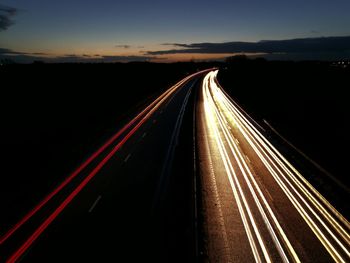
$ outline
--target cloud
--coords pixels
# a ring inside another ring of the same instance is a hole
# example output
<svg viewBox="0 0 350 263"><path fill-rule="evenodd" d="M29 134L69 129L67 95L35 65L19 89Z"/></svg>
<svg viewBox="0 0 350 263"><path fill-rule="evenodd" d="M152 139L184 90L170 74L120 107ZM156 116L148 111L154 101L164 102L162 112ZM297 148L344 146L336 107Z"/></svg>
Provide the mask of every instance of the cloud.
<svg viewBox="0 0 350 263"><path fill-rule="evenodd" d="M183 45L181 44L167 43L163 43L160 45L165 46L170 46L179 45Z"/></svg>
<svg viewBox="0 0 350 263"><path fill-rule="evenodd" d="M6 30L11 26L14 24L13 17L17 14L18 10L16 8L0 5L0 31Z"/></svg>
<svg viewBox="0 0 350 263"><path fill-rule="evenodd" d="M114 61L123 62L128 62L145 61L149 61L153 59L154 59L154 57L148 56L102 56L101 59L105 62L116 62Z"/></svg>
<svg viewBox="0 0 350 263"><path fill-rule="evenodd" d="M26 53L14 51L10 49L2 48L0 48L0 55L19 55L24 54Z"/></svg>
<svg viewBox="0 0 350 263"><path fill-rule="evenodd" d="M0 60L9 60L21 63L30 63L36 60L40 60L42 59L42 55L43 56L49 55L48 54L40 52L31 53L25 52L16 51L9 49L4 48L0 48Z"/></svg>
<svg viewBox="0 0 350 263"><path fill-rule="evenodd" d="M66 55L59 56L57 57L64 58L80 58L84 57L84 55L70 54L64 54Z"/></svg>
<svg viewBox="0 0 350 263"><path fill-rule="evenodd" d="M236 42L214 43L199 43L187 44L175 43L171 44L175 49L155 51L149 51L144 54L151 55L189 54L190 53L207 54L240 53L263 53L270 54L283 53L287 54L296 53L301 53L344 52L350 52L350 36L346 36L344 37L331 37L309 38L285 40L268 40L256 42ZM170 45L169 42L163 45Z"/></svg>
<svg viewBox="0 0 350 263"><path fill-rule="evenodd" d="M32 53L28 53L32 55L45 56L50 55L47 53L39 52L36 52Z"/></svg>
<svg viewBox="0 0 350 263"><path fill-rule="evenodd" d="M38 52L34 53L28 53L16 51L9 49L4 48L0 48L0 60L4 60L8 59L15 62L20 63L31 63L35 61L43 61L49 63L105 63L122 62L149 61L155 58L154 56L149 56L145 55L139 56L122 56L116 55L104 56L96 54L97 55L93 55L81 54L83 55L75 54L67 54L60 56L55 56L45 53Z"/></svg>
<svg viewBox="0 0 350 263"><path fill-rule="evenodd" d="M138 46L129 45L123 44L118 44L120 45L115 45L116 48L120 48L127 49L133 48L142 49L146 47L140 45Z"/></svg>
<svg viewBox="0 0 350 263"><path fill-rule="evenodd" d="M120 48L127 49L131 48L131 45L115 45L115 47Z"/></svg>

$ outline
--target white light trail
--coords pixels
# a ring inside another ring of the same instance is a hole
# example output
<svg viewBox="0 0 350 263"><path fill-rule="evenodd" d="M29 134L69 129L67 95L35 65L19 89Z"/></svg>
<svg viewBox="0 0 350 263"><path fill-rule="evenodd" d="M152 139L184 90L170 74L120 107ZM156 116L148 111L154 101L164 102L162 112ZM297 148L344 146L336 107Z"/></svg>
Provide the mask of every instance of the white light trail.
<svg viewBox="0 0 350 263"><path fill-rule="evenodd" d="M255 160L243 153L239 146L239 140L233 136L232 129L238 130L252 149L252 153L256 154L293 206L336 262L346 262L350 260L350 237L349 232L350 224L296 169L263 135L256 127L254 121L250 122L247 115L235 102L230 100L217 83L216 76L219 71L212 71L204 78L202 91L208 128L213 130L215 137L235 199L238 205L240 214L256 261L261 262L258 248L254 238L255 235L266 262L271 260L263 239L258 226L251 210L251 206L247 200L247 194L251 195L264 223L283 262L289 262L290 258L294 262L301 262L297 254L266 198L249 166ZM249 193L245 193L242 189L242 182L248 187ZM244 180L240 182L236 173L242 174ZM247 157L250 163L247 164Z"/></svg>

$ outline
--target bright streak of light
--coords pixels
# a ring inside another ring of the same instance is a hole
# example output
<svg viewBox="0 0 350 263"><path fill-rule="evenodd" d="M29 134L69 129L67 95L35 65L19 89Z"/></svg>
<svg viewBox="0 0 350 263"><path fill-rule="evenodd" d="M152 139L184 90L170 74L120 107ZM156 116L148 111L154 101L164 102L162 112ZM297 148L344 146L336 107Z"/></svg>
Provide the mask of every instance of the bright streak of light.
<svg viewBox="0 0 350 263"><path fill-rule="evenodd" d="M235 109L231 103L230 107L237 113L239 117L243 119L243 124L247 124L258 136L258 140L260 144L269 152L282 168L291 178L301 189L311 200L314 205L318 207L323 215L330 221L333 223L338 230L340 235L350 243L350 236L348 232L343 228L335 218L335 217L344 224L348 231L350 230L350 225L348 221L325 199L290 163L258 130L253 126L239 110ZM333 217L325 208L313 195L313 194L330 210L333 212ZM222 89L219 89L221 93L223 93ZM303 185L304 183L308 188L308 189ZM237 104L237 108L240 108ZM301 179L302 183L299 181ZM291 169L292 171L288 170Z"/></svg>
<svg viewBox="0 0 350 263"><path fill-rule="evenodd" d="M224 132L225 137L232 152L235 158L247 184L256 204L273 239L274 243L275 243L284 262L289 262L288 258L283 250L282 246L277 237L269 220L257 195L250 181L252 181L259 195L262 200L279 231L284 240L294 257L296 262L300 262L294 250L285 234L275 216L264 195L263 194L256 181L245 160L234 141L232 134L230 134L226 126L222 125L223 119L223 114L216 109L216 113L218 117L221 128ZM249 180L247 174L249 174Z"/></svg>
<svg viewBox="0 0 350 263"><path fill-rule="evenodd" d="M283 261L288 262L288 258L278 237L282 240L294 262L300 262L297 254L282 228L256 181L239 148L237 138L234 138L231 132L232 127L236 127L247 141L257 155L298 212L332 257L338 262L346 262L340 250L350 259L349 247L350 241L348 230L350 226L347 220L300 174L258 130L248 118L250 118L235 102L230 100L217 83L216 76L218 71L209 72L203 82L203 97L208 128L212 129L232 188L251 246L256 261L260 261L259 255L255 255L258 250L248 226L247 220L240 199L241 198L250 220L266 260L269 260L266 250L245 198L234 168L238 168L244 179L278 251ZM228 147L239 167L233 166L226 148ZM264 207L271 218L271 223L265 211ZM274 226L278 232L274 232Z"/></svg>
<svg viewBox="0 0 350 263"><path fill-rule="evenodd" d="M254 240L254 238L250 229L246 214L244 213L244 209L241 202L239 195L237 191L237 188L232 178L232 173L235 174L234 169L229 169L232 167L229 167L230 162L227 157L227 154L217 130L215 121L212 115L212 107L211 100L208 101L207 98L211 98L207 94L207 88L203 88L204 105L205 109L206 116L209 123L208 127L212 127L219 150L223 160L230 184L237 202L238 207L248 238L256 262L261 262L260 256ZM207 75L203 81L203 85L207 86ZM253 217L248 217L249 219Z"/></svg>
<svg viewBox="0 0 350 263"><path fill-rule="evenodd" d="M311 218L304 208L299 204L294 196L285 185L281 179L279 178L277 173L272 169L270 164L264 158L255 148L254 144L252 144L253 148L267 167L276 180L292 202L301 214L320 240L335 259L338 258L342 261L342 258L337 251L331 244L330 242L325 236L317 225ZM289 186L293 189L295 193L303 202L310 210L312 214L316 217L321 224L326 230L334 239L338 244L345 252L348 256L350 255L348 250L323 221L302 196L287 179L279 168L275 164L270 158L267 154L266 156L280 174L286 181ZM247 137L245 132L241 130L246 139L251 142ZM289 171L284 167L285 171L290 175L292 175L290 171ZM342 227L338 224L334 226L337 229ZM339 234L344 237L342 230ZM280 164L280 160L274 159ZM324 210L323 208L320 212L322 214ZM269 151L269 148L265 148ZM305 191L303 188L301 191ZM237 126L240 128L240 125ZM335 214L338 215L339 213ZM313 201L313 199L310 200Z"/></svg>

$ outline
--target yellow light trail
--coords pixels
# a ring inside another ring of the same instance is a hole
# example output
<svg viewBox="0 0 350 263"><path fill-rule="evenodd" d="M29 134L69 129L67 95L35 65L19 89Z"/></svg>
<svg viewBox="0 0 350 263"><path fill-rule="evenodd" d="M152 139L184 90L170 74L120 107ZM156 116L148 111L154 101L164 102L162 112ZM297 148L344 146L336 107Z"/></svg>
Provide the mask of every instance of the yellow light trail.
<svg viewBox="0 0 350 263"><path fill-rule="evenodd" d="M236 139L234 140L233 136L229 132L227 127L222 124L224 121L224 117L222 113L215 109L218 117L221 121L220 126L225 132L225 137L237 162L246 182L264 220L272 237L275 243L284 262L288 262L289 261L281 245L265 212L261 203L258 198L252 185L249 181L251 180L259 195L267 209L269 214L272 218L278 230L284 241L287 245L290 253L293 257L295 262L300 262L300 261L294 249L285 234L276 217L257 183L242 154L235 143ZM247 174L249 174L249 179Z"/></svg>
<svg viewBox="0 0 350 263"><path fill-rule="evenodd" d="M221 128L224 132L224 135L229 144L230 149L234 156L245 179L262 216L275 244L279 251L279 253L283 262L289 262L289 261L275 233L271 224L268 219L266 214L253 188L241 163L242 162L250 177L253 181L254 185L257 189L260 196L263 200L264 204L267 205L270 214L272 218L289 249L294 258L294 262L300 262L296 254L289 241L286 237L276 218L271 209L268 205L266 200L258 186L245 161L234 142L234 138L230 135L226 126L227 123L222 117L216 108L213 101L211 97L206 96L213 106L211 108L215 114ZM259 234L260 243L263 247L263 251L265 251L265 256L270 260L267 254L265 246L262 242L262 239L257 228L256 224L254 222L254 227L258 236ZM242 189L236 176L235 175L235 180L240 190L241 195L244 196ZM208 89L208 85L204 82L206 93L209 93ZM230 162L230 167L234 175L236 174ZM254 220L252 215L250 211L249 215L253 221ZM249 207L248 203L244 202L246 206ZM208 116L212 115L209 112L207 115ZM215 125L210 125L215 127ZM223 143L218 144L222 145ZM221 139L218 140L222 141Z"/></svg>
<svg viewBox="0 0 350 263"><path fill-rule="evenodd" d="M221 155L223 160L230 184L236 200L239 210L248 238L256 262L262 262L251 231L249 225L248 220L249 218L252 222L251 212L249 217L247 218L238 193L237 188L232 178L232 173L235 175L234 169L229 167L230 162L227 158L227 154L224 147L220 137L219 136L216 127L215 121L212 115L212 106L209 100L205 99L204 104L207 119L209 123L209 127L212 127L214 132L216 141ZM207 89L203 87L203 94L204 98L209 98L209 95L207 93ZM207 81L208 76L206 76L203 82L203 85L207 85ZM248 213L251 211L247 207L247 202L243 201ZM256 236L260 236L259 231L258 233L257 228L255 225L254 229L256 232ZM261 237L259 238L260 242L261 242ZM254 226L255 224L251 222ZM262 244L263 248L265 246ZM268 260L269 258L267 254Z"/></svg>
<svg viewBox="0 0 350 263"><path fill-rule="evenodd" d="M215 137L235 199L238 205L240 214L256 261L260 263L261 259L251 231L248 222L252 227L266 261L271 260L263 240L237 176L236 171L241 173L274 243L283 262L289 262L290 258L293 262L301 262L296 252L260 188L241 151L238 146L239 140L232 135L231 127L236 127L257 155L292 204L335 261L340 262L345 262L350 260L349 248L350 244L350 238L349 234L350 224L296 169L262 134L248 119L248 115L233 101L231 101L218 84L216 78L218 71L211 71L204 79L202 89L206 118L209 126L214 132ZM232 163L230 156L233 156L237 166ZM284 245L288 252L288 257L284 250Z"/></svg>
<svg viewBox="0 0 350 263"><path fill-rule="evenodd" d="M230 106L237 115L244 120L244 124L249 126L258 137L254 137L258 139L260 145L266 149L269 152L282 168L282 169L290 175L293 182L295 182L308 197L312 199L313 204L320 209L322 214L328 218L336 227L339 231L342 236L350 243L350 235L338 222L319 202L310 192L311 192L319 198L328 209L332 211L335 217L344 224L348 231L350 230L350 225L348 221L325 199L290 163L285 158L258 130L253 126L239 110L234 107L230 100ZM286 166L287 165L291 169L304 184L306 184L310 191L305 188L304 186ZM224 92L217 87L217 88L222 94ZM240 108L237 104L237 108Z"/></svg>
<svg viewBox="0 0 350 263"><path fill-rule="evenodd" d="M318 215L310 206L307 202L301 195L294 187L286 178L279 168L271 161L270 156L266 155L269 160L276 169L284 179L286 179L287 184L293 189L295 193L303 202L310 210L311 212L325 228L327 231L335 240L342 248L346 253L348 255L350 255L349 252L337 237L333 233L322 220ZM313 221L309 221L310 218L302 207L298 204L295 204L302 209L298 211L301 211L307 217L308 221L319 234L318 236L323 240L328 249L330 249L332 254L339 255L329 244L330 244L328 240L324 239L324 235L322 233ZM276 176L276 180L283 185L282 189L288 190L288 195L295 200L295 199L288 189L283 183L280 179L276 173L266 161L266 159L261 159L267 166L271 173ZM331 221L337 223L334 226L337 230L340 229L339 234L348 241L348 235L342 227L327 213L327 219L331 218ZM292 180L298 184L298 186L302 187L301 191L308 195L309 194L295 178L291 172L285 167L282 168L289 174L293 176ZM325 209L321 209L319 213L324 214ZM274 159L280 164L282 163L277 158ZM264 158L261 154L257 152L260 158ZM265 148L271 153L270 149L266 146ZM311 202L314 202L315 199L311 199ZM252 144L253 148L256 149L256 147ZM244 130L242 135L245 135ZM316 205L320 208L319 204ZM336 214L339 215L339 212Z"/></svg>

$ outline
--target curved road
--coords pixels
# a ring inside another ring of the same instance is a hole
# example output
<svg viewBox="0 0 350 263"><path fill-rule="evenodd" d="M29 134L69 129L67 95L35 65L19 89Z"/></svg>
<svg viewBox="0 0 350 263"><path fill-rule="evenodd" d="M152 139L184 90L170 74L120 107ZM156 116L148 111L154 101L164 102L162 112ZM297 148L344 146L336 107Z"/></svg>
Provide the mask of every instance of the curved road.
<svg viewBox="0 0 350 263"><path fill-rule="evenodd" d="M203 200L204 221L207 238L206 246L209 260L216 262L350 262L350 224L293 166L269 141L264 134L264 129L251 119L237 103L230 99L220 86L216 78L217 70L207 74L203 82L197 109L199 152L200 168L204 195Z"/></svg>
<svg viewBox="0 0 350 263"><path fill-rule="evenodd" d="M200 80L208 70L187 77L166 91L124 127L82 164L35 207L9 229L0 235L0 262L79 262L101 262L119 261L126 258L130 261L176 261L186 258L191 261L194 256L191 247L193 242L193 207L186 205L192 197L192 178L186 183L181 183L181 174L192 173L193 162L187 164L180 158L186 157L175 153L183 146L179 141L180 131L192 140L194 86L200 84ZM186 172L176 171L173 166L182 161ZM193 144L187 151L191 160ZM173 173L179 174L176 178Z"/></svg>
<svg viewBox="0 0 350 263"><path fill-rule="evenodd" d="M120 261L137 262L195 262L200 260L214 262L350 262L350 224L293 166L268 140L263 129L236 103L223 91L216 78L217 70L208 69L187 77L166 91L140 113L83 163L35 207L0 235L0 262L116 262Z"/></svg>

